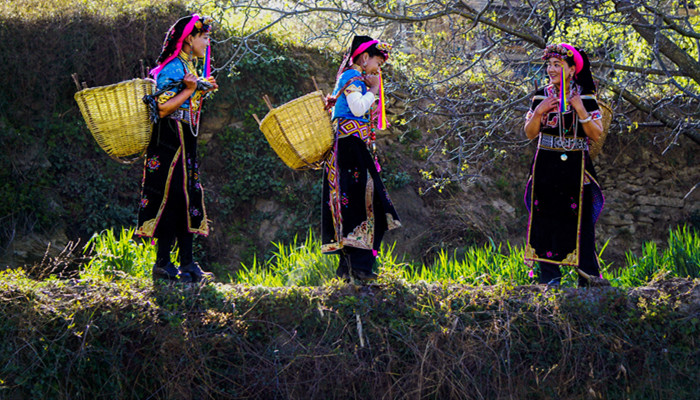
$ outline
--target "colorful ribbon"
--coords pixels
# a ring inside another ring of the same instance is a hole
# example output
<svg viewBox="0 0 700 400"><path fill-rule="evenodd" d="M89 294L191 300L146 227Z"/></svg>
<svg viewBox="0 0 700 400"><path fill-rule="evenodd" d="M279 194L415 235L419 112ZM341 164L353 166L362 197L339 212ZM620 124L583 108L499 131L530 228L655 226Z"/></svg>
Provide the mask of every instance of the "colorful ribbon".
<svg viewBox="0 0 700 400"><path fill-rule="evenodd" d="M211 73L211 68L210 64L211 60L211 46L207 46L205 57L204 69L203 74L203 78L207 79L208 78L210 77Z"/></svg>
<svg viewBox="0 0 700 400"><path fill-rule="evenodd" d="M568 111L567 105L566 92L566 76L565 71L563 65L561 69L560 90L560 113L564 113Z"/></svg>
<svg viewBox="0 0 700 400"><path fill-rule="evenodd" d="M388 125L386 114L385 97L382 74L380 69L379 77L380 85L378 106L376 115L377 117L377 127L379 130L383 130L387 128L389 124Z"/></svg>

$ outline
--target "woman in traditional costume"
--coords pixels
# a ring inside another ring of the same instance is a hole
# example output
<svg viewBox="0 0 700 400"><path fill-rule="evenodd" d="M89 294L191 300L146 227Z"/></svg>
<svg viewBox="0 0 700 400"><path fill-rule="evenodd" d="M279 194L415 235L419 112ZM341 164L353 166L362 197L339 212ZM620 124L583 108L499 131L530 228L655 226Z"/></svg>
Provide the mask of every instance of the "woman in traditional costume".
<svg viewBox="0 0 700 400"><path fill-rule="evenodd" d="M386 118L380 68L388 58L391 46L366 36L356 36L339 69L333 95L336 100L332 118L337 130L337 139L324 171L322 217L322 251L326 254L338 254L340 259L336 274L343 279L354 278L364 281L377 279L373 269L384 233L401 225L398 216L379 174L380 169L375 152L375 129L386 129Z"/></svg>
<svg viewBox="0 0 700 400"><path fill-rule="evenodd" d="M603 207L604 200L589 153L590 140L598 141L602 133L602 117L595 95L596 88L592 78L588 56L583 52L566 43L547 46L542 57L546 62L550 84L536 91L526 118L525 133L529 139L538 138L538 144L526 190L525 199L529 214L525 259L527 263L540 262L539 282L554 286L559 285L562 274L559 266L573 266L588 275L598 277L600 273L595 244L595 224ZM588 285L588 281L579 275L579 286Z"/></svg>
<svg viewBox="0 0 700 400"><path fill-rule="evenodd" d="M210 76L209 37L212 20L194 14L178 20L168 31L156 66L151 72L157 83L157 90L162 92L156 99L159 120L154 126L144 165L141 199L138 215L137 235L157 238L157 257L153 270L153 278L189 282L197 282L213 275L203 271L193 259L193 234L207 235L209 230L203 199L203 189L199 178L197 152L197 140L202 100L207 93L218 88L215 79ZM170 260L170 253L176 241L179 247L180 267L176 267ZM198 58L204 58L203 68L198 69ZM207 79L199 79L200 75Z"/></svg>

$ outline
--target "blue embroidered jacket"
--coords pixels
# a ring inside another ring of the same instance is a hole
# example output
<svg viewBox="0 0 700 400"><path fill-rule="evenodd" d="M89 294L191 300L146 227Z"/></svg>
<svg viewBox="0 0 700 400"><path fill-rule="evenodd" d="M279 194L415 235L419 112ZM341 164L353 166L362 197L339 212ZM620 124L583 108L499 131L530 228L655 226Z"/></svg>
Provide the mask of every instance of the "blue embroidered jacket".
<svg viewBox="0 0 700 400"><path fill-rule="evenodd" d="M179 55L165 65L158 75L156 84L158 88L155 90L160 90L172 83L183 79L187 71L199 77L199 73L192 62L187 60L189 55L181 51ZM193 111L197 111L200 107L202 96L202 91L196 90L190 97L188 102L187 100L178 108L188 110L190 107L191 102ZM184 85L182 84L176 88L165 92L158 96L158 102L162 104L169 100L182 90L184 89Z"/></svg>
<svg viewBox="0 0 700 400"><path fill-rule="evenodd" d="M332 119L334 120L339 118L356 120L362 122L370 122L366 115L362 117L358 117L353 114L348 105L346 94L353 91L357 91L363 95L367 93L367 86L363 80L358 80L349 86L346 91L338 96L333 112ZM335 96L340 89L351 79L355 77L362 76L360 72L353 69L349 69L342 74L335 87L333 94Z"/></svg>

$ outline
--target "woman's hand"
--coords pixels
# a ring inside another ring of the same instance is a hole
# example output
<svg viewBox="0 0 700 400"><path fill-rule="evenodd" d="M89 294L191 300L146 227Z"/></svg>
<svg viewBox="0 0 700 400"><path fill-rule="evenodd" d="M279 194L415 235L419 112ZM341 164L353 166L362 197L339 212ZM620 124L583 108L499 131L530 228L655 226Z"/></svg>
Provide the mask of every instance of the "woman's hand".
<svg viewBox="0 0 700 400"><path fill-rule="evenodd" d="M197 83L197 78L194 74L188 73L186 73L182 81L185 85L185 90L189 90L193 91L196 89Z"/></svg>
<svg viewBox="0 0 700 400"><path fill-rule="evenodd" d="M559 97L550 96L543 100L535 109L533 118L541 118L541 116L554 110L558 107L559 101Z"/></svg>
<svg viewBox="0 0 700 400"><path fill-rule="evenodd" d="M369 91L373 92L376 96L378 93L380 80L378 75L366 75L364 79L365 82L368 87L369 85Z"/></svg>
<svg viewBox="0 0 700 400"><path fill-rule="evenodd" d="M219 87L217 83L215 78L212 75L205 79L210 82L213 86L212 88L204 92L206 93L218 90Z"/></svg>
<svg viewBox="0 0 700 400"><path fill-rule="evenodd" d="M159 114L160 118L164 118L165 116L169 115L179 108L192 94L196 90L197 82L197 78L194 74L186 73L182 81L185 86L186 87L173 97L164 103L159 103L158 106Z"/></svg>
<svg viewBox="0 0 700 400"><path fill-rule="evenodd" d="M559 103L559 98L552 96L545 99L539 103L537 107L533 110L533 114L531 118L527 120L524 128L526 136L531 140L535 138L539 135L541 124L541 119L544 114L552 111L556 109Z"/></svg>
<svg viewBox="0 0 700 400"><path fill-rule="evenodd" d="M577 94L571 97L570 97L569 101L572 107L577 113L580 119L585 119L588 113L585 108L585 107L582 102L582 100L579 94Z"/></svg>

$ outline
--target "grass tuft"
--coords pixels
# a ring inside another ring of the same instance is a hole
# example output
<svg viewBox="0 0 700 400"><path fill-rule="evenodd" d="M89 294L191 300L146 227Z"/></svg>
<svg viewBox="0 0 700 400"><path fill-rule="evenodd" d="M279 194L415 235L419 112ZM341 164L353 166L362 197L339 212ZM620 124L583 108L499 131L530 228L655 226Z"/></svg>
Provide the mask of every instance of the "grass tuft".
<svg viewBox="0 0 700 400"><path fill-rule="evenodd" d="M420 283L461 284L474 286L495 285L507 285L512 286L533 284L537 270L532 270L523 262L523 248L509 243L495 243L491 241L483 246L474 246L450 253L442 249L431 263L418 265L407 262L396 254L393 246L383 245L379 253L378 266L381 281L399 280L411 284ZM230 277L231 282L254 286L281 287L331 285L335 280L335 270L338 260L337 256L322 254L320 242L310 229L302 242L295 236L291 244L275 243L275 250L271 256L263 261L256 257L250 265L232 266L236 272ZM661 250L654 241L643 244L641 256L628 251L626 258L626 265L616 269L602 261L602 275L617 287L636 287L646 285L660 275L671 277L688 278L700 278L700 236L695 229L683 225L670 231L667 249ZM149 277L151 267L155 261L155 247L145 240L133 237L134 229L126 228L117 233L112 230L107 230L93 236L88 243L85 250L92 258L81 271L83 277L92 276L119 279L127 275L139 278ZM574 269L563 267L564 276L563 286L575 286L578 278ZM177 261L177 254L173 254L173 262Z"/></svg>

